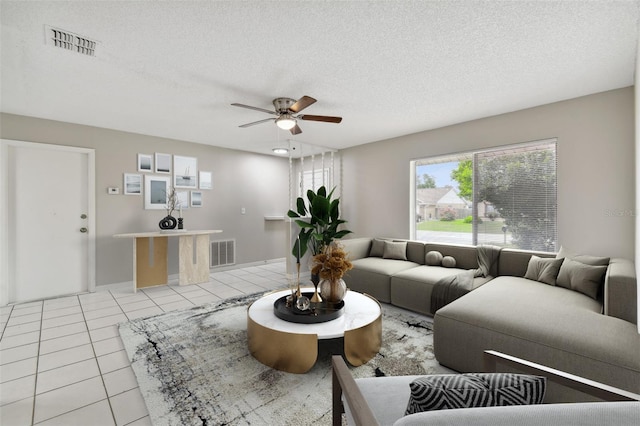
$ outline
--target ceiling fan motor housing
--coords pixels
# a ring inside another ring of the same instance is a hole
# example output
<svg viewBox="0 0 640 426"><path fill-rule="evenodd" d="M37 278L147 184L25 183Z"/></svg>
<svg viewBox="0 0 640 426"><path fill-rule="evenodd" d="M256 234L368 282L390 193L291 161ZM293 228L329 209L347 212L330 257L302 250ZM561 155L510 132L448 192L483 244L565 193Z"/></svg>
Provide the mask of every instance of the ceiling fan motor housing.
<svg viewBox="0 0 640 426"><path fill-rule="evenodd" d="M276 111L280 114L284 114L289 112L289 108L298 101L290 98L286 98L282 97L284 98L277 98L273 100L273 104L275 108Z"/></svg>

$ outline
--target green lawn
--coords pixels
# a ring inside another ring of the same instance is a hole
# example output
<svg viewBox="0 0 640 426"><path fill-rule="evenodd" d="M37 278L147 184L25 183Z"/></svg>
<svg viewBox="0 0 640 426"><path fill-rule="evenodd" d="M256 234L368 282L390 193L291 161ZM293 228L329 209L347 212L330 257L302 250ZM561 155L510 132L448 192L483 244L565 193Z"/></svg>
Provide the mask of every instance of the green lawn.
<svg viewBox="0 0 640 426"><path fill-rule="evenodd" d="M459 232L472 233L472 223L464 223L462 219L452 221L444 221L434 220L422 222L417 224L417 230L429 231L452 232ZM502 221L487 221L482 222L480 232L482 233L501 234L503 233L502 229L503 223Z"/></svg>

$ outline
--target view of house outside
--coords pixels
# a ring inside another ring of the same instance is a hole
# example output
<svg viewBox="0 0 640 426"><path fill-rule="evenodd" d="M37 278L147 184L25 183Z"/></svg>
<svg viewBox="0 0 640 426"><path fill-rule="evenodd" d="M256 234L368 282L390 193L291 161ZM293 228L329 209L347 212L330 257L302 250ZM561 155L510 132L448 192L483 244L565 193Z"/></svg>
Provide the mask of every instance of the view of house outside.
<svg viewBox="0 0 640 426"><path fill-rule="evenodd" d="M556 226L556 171L555 140L531 143L482 152L415 161L416 184L415 189L415 238L423 241L466 244L489 244L498 246L551 252L556 250L557 231Z"/></svg>
<svg viewBox="0 0 640 426"><path fill-rule="evenodd" d="M473 204L472 197L466 197L461 194L460 183L452 177L452 173L460 168L460 161L449 161L442 163L416 165L416 239L433 242L468 244L474 244L473 223ZM487 202L481 202L478 206L478 215L480 219L478 242L503 246L510 246L511 234L503 231L504 221L496 212L492 204Z"/></svg>

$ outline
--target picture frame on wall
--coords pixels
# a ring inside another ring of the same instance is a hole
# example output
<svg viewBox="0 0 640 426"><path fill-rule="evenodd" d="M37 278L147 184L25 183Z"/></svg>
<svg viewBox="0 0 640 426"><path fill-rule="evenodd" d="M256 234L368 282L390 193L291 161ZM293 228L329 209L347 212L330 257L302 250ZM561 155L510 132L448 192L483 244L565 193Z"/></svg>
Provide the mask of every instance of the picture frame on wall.
<svg viewBox="0 0 640 426"><path fill-rule="evenodd" d="M177 208L188 209L189 207L189 191L176 191L177 201Z"/></svg>
<svg viewBox="0 0 640 426"><path fill-rule="evenodd" d="M157 210L166 209L168 195L170 194L171 178L167 176L145 175L145 209L153 209Z"/></svg>
<svg viewBox="0 0 640 426"><path fill-rule="evenodd" d="M202 207L202 192L200 191L191 191L191 207L197 208Z"/></svg>
<svg viewBox="0 0 640 426"><path fill-rule="evenodd" d="M153 172L153 156L149 154L140 154L140 152L137 156L138 166L138 171L141 172Z"/></svg>
<svg viewBox="0 0 640 426"><path fill-rule="evenodd" d="M198 188L197 183L197 158L193 157L190 157L174 155L174 187L179 188Z"/></svg>
<svg viewBox="0 0 640 426"><path fill-rule="evenodd" d="M171 174L172 170L172 155L163 153L155 153L155 173Z"/></svg>
<svg viewBox="0 0 640 426"><path fill-rule="evenodd" d="M142 195L142 175L138 174L132 174L124 173L124 182L123 186L125 195Z"/></svg>
<svg viewBox="0 0 640 426"><path fill-rule="evenodd" d="M199 174L199 189L212 189L212 173L208 171L200 171Z"/></svg>

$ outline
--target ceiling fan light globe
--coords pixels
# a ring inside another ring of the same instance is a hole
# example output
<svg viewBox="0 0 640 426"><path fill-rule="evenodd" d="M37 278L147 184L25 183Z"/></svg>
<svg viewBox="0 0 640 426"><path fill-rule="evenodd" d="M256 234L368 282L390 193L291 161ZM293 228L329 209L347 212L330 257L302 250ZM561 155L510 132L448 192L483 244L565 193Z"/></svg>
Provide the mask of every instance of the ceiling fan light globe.
<svg viewBox="0 0 640 426"><path fill-rule="evenodd" d="M282 115L276 119L276 123L278 127L284 130L289 130L293 128L296 124L296 120L290 115L288 114L284 114Z"/></svg>

